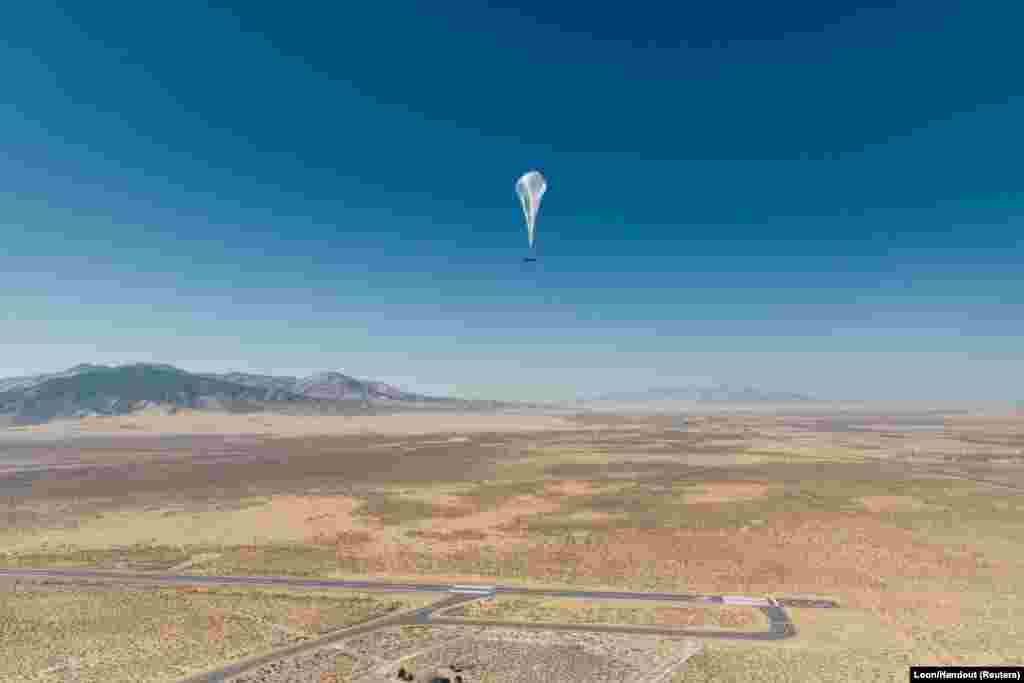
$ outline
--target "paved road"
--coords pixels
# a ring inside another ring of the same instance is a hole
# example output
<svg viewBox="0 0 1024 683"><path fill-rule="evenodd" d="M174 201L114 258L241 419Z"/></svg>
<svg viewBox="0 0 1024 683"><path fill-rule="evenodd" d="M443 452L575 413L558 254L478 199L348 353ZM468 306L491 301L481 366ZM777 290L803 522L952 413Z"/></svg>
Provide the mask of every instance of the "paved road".
<svg viewBox="0 0 1024 683"><path fill-rule="evenodd" d="M449 593L447 597L429 606L375 618L310 641L306 641L228 665L220 669L184 679L178 683L219 683L229 677L250 671L264 665L342 640L390 626L416 624L457 625L524 629L636 634L741 640L777 640L795 636L796 630L785 611L784 606L804 608L830 608L838 606L834 601L811 598L769 598L721 595L537 589L512 586L496 586L317 579L263 576L212 576L147 572L126 572L80 569L22 569L0 568L0 577L44 579L85 579L117 583L281 585L295 587L356 589L387 592L418 592ZM741 604L758 608L768 618L768 630L745 632L714 629L690 629L567 623L501 622L433 616L461 604L497 595L509 594L586 599L623 600L652 600L674 602L697 602L707 604Z"/></svg>
<svg viewBox="0 0 1024 683"><path fill-rule="evenodd" d="M337 631L317 639L303 642L247 659L238 661L221 668L180 680L176 683L222 683L229 677L250 672L262 666L343 640L391 626L431 624L435 625L466 626L528 630L542 630L651 635L742 640L778 640L794 636L797 631L782 608L774 605L760 608L769 619L769 630L756 632L744 632L713 629L688 629L590 624L507 622L437 617L433 614L488 596L471 593L458 593L423 608L377 618Z"/></svg>
<svg viewBox="0 0 1024 683"><path fill-rule="evenodd" d="M780 640L796 635L796 629L786 616L783 620L770 620L770 628L765 631L748 632L713 629L692 629L574 623L498 622L493 621L436 617L431 617L426 623L440 625L483 626L497 628L509 628L527 630L545 630L629 634L740 640ZM764 611L777 608L760 608Z"/></svg>
<svg viewBox="0 0 1024 683"><path fill-rule="evenodd" d="M769 606L769 599L757 597L615 591L599 591L529 588L513 586L462 586L458 584L402 583L324 579L309 579L268 576L215 576L150 572L131 572L77 569L60 569L0 568L0 575L21 578L51 578L84 579L172 584L223 584L282 585L294 587L350 589L380 591L452 593L463 589L477 593L510 594L585 599L644 600L722 604L746 604L757 607ZM778 602L783 606L818 608L837 607L834 601L799 598L779 598Z"/></svg>
<svg viewBox="0 0 1024 683"><path fill-rule="evenodd" d="M461 603L477 599L477 596L463 595L452 595L440 601L424 608L396 613L374 618L330 633L322 637L277 649L265 654L237 661L221 668L181 679L177 683L221 683L231 676L236 676L273 662L300 654L306 651L317 649L338 641L369 633L389 626L422 623L433 610L451 608Z"/></svg>
<svg viewBox="0 0 1024 683"><path fill-rule="evenodd" d="M690 629L648 626L612 625L577 623L551 623L494 621L454 618L439 616L451 608L438 606L431 609L423 622L439 625L461 625L503 627L536 630L554 630L636 634L741 640L779 640L796 635L796 630L779 601L751 599L751 604L756 600L759 604L755 606L767 617L769 627L767 631L744 632L732 630L705 628ZM641 594L622 593L626 597L610 599L635 599L633 595L649 595ZM664 600L665 598L645 598L640 599ZM703 598L708 596L694 596L698 598ZM711 596L719 599L723 596ZM663 596L671 594L655 594ZM713 601L720 603L721 599Z"/></svg>
<svg viewBox="0 0 1024 683"><path fill-rule="evenodd" d="M359 589L404 592L449 592L451 584L392 583L373 581L351 581L320 579L305 579L290 577L258 576L213 576L186 574L173 574L154 572L131 572L79 569L56 569L0 568L0 576L7 576L19 578L49 578L82 579L170 584L241 584L264 585L270 584L297 587Z"/></svg>

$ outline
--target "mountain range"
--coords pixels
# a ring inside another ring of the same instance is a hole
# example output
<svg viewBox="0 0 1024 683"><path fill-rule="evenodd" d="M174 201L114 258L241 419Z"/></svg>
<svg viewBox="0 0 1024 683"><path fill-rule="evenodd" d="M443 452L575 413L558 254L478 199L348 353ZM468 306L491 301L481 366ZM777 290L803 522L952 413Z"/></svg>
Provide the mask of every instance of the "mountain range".
<svg viewBox="0 0 1024 683"><path fill-rule="evenodd" d="M475 408L506 408L511 405L502 402L468 401L427 396L406 391L385 383L357 378L335 371L322 372L305 377L234 373L192 373L167 364L139 363L113 366L82 364L60 372L0 379L0 426L39 423L58 418L72 418L95 415L122 415L150 408L170 412L186 407L233 412L273 411L306 414L345 414L354 410L444 407ZM578 409L590 404L596 408L622 403L664 405L674 401L695 402L799 402L816 400L806 395L723 384L696 384L607 394L575 402Z"/></svg>
<svg viewBox="0 0 1024 683"><path fill-rule="evenodd" d="M306 412L326 413L351 409L353 403L376 405L383 403L394 405L448 402L453 400L414 394L384 383L359 379L337 372L324 372L304 377L261 375L241 373L205 374L192 373L170 365L141 363L115 366L84 364L56 373L0 379L0 421L9 424L27 424L43 422L56 418L69 418L93 415L118 415L155 407L170 411L182 408L197 408L245 412L273 409Z"/></svg>

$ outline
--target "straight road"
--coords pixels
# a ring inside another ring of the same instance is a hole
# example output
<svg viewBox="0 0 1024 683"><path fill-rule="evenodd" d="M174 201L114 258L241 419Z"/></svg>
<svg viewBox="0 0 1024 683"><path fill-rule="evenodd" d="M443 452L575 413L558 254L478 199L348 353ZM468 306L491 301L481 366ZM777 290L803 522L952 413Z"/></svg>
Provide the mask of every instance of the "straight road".
<svg viewBox="0 0 1024 683"><path fill-rule="evenodd" d="M226 584L281 585L292 587L358 589L403 592L452 592L450 584L393 583L373 581L353 581L266 576L223 576L184 574L173 574L154 572L131 572L79 569L68 569L0 568L0 576L22 578L89 579L103 581L114 581L168 584Z"/></svg>
<svg viewBox="0 0 1024 683"><path fill-rule="evenodd" d="M427 607L382 616L331 633L319 638L295 644L261 655L236 662L219 669L183 679L178 683L217 683L267 664L336 642L391 626L423 624L650 635L741 640L780 640L796 635L796 629L785 610L785 606L804 608L830 608L839 606L834 601L814 598L763 598L759 597L616 591L552 590L507 586L419 583L400 583L263 576L213 576L148 572L124 572L82 569L40 568L0 568L0 577L35 579L91 580L115 583L279 585L293 587L351 589L387 592L415 592L448 593L447 597ZM741 604L758 608L767 618L769 626L765 631L747 632L712 629L689 629L568 623L504 622L433 616L464 603L492 597L498 594L507 594L601 600L643 600L713 604Z"/></svg>
<svg viewBox="0 0 1024 683"><path fill-rule="evenodd" d="M411 583L395 583L380 581L363 581L263 576L226 576L160 573L156 572L127 572L81 569L43 568L0 568L0 576L19 578L91 579L95 580L171 584L229 584L280 585L296 587L405 592L429 592L440 593L507 594L601 600L645 600L675 602L695 602L709 604L745 604L762 608L772 603L766 598L757 597L651 592L602 591L528 588L515 586L472 586L457 584ZM811 608L828 608L838 606L834 601L821 599L779 598L777 602L784 606Z"/></svg>

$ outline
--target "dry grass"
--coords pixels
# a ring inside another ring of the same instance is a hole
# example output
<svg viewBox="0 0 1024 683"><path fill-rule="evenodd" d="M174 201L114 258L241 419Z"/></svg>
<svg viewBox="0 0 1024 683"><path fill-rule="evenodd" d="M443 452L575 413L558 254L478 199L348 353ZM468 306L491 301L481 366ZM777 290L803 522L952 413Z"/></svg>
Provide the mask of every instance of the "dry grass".
<svg viewBox="0 0 1024 683"><path fill-rule="evenodd" d="M755 499L765 495L768 490L768 486L761 484L719 484L713 482L701 485L699 492L687 494L686 502L696 504L709 504L728 503L736 501Z"/></svg>
<svg viewBox="0 0 1024 683"><path fill-rule="evenodd" d="M903 510L921 510L928 509L928 504L909 496L866 496L858 499L870 512L874 513Z"/></svg>
<svg viewBox="0 0 1024 683"><path fill-rule="evenodd" d="M819 593L839 600L842 610L793 610L800 637L764 649L753 644L716 646L690 669L730 681L730 660L779 680L791 669L795 680L815 680L834 660L847 663L849 675L823 673L821 680L905 679L904 663L945 660L1006 661L1015 657L1024 601L1024 503L1018 490L993 488L981 480L1024 484L1024 468L1011 460L1024 420L950 422L943 433L852 432L823 427L820 419L713 416L689 420L686 432L669 432L656 422L633 419L606 428L595 422L585 429L422 438L351 435L239 441L207 436L156 443L152 437L108 439L84 447L24 446L55 461L72 458L116 467L97 476L62 474L8 484L21 492L14 510L19 529L17 539L0 530L0 543L21 553L0 561L29 565L180 562L200 553L218 553L195 572L350 577L385 575L398 579L756 594ZM129 466L134 451L141 466Z"/></svg>
<svg viewBox="0 0 1024 683"><path fill-rule="evenodd" d="M105 500L118 505L149 504L160 501L223 503L254 496L320 489L336 493L351 493L352 489L370 490L451 486L452 482L471 485L496 479L500 465L509 460L509 451L478 447L473 443L426 443L416 440L399 443L372 436L355 436L288 438L241 438L221 436L169 437L146 436L116 439L94 438L53 443L47 442L19 444L14 459L24 462L54 463L53 469L0 476L0 490L5 494L37 501Z"/></svg>
<svg viewBox="0 0 1024 683"><path fill-rule="evenodd" d="M0 566L17 567L92 567L108 569L167 569L190 559L190 551L180 548L147 545L134 547L91 549L50 548L43 546L35 550L17 554L6 547L4 553L0 553Z"/></svg>
<svg viewBox="0 0 1024 683"><path fill-rule="evenodd" d="M912 595L893 592L863 595L861 606L832 610L790 609L791 615L800 630L797 638L773 645L710 643L673 678L673 683L763 681L767 682L808 681L906 681L910 665L957 664L961 665L1024 664L1019 644L1022 607L994 605L991 595L978 594L952 594L934 590Z"/></svg>
<svg viewBox="0 0 1024 683"><path fill-rule="evenodd" d="M921 662L905 655L882 651L851 648L838 657L833 652L795 651L783 648L767 648L754 645L741 645L712 643L686 662L682 669L670 679L672 683L788 683L796 681L873 683L885 681L902 682L907 680L909 666Z"/></svg>
<svg viewBox="0 0 1024 683"><path fill-rule="evenodd" d="M275 589L118 587L103 585L42 585L9 583L0 590L0 638L5 656L0 659L0 679L9 682L60 680L38 675L56 655L72 654L82 661L81 681L100 683L143 680L155 682L175 680L185 675L270 648L271 624L283 625L296 638L309 637L392 610L433 601L435 596L408 595L400 601L394 597L350 592L309 592Z"/></svg>
<svg viewBox="0 0 1024 683"><path fill-rule="evenodd" d="M182 547L193 546L229 546L326 540L331 542L340 535L358 530L353 519L353 513L360 503L356 500L341 496L274 496L266 500L245 501L245 507L233 509L191 511L173 507L140 511L136 510L111 511L92 519L82 521L77 528L51 529L41 533L28 534L20 538L8 536L6 546L9 552L23 553L47 547L106 548L113 546L162 545Z"/></svg>
<svg viewBox="0 0 1024 683"><path fill-rule="evenodd" d="M406 535L415 538L423 539L434 543L455 544L467 541L483 541L489 538L488 534L481 531L470 529L465 530L451 531L433 531L413 530L405 533Z"/></svg>
<svg viewBox="0 0 1024 683"><path fill-rule="evenodd" d="M78 433L110 435L124 431L143 432L151 434L198 434L256 435L280 437L363 434L400 435L533 432L538 431L576 429L578 425L566 418L538 415L477 414L432 412L427 414L405 413L384 415L302 416L274 414L260 414L254 415L219 413L196 410L181 410L172 415L156 413L140 413L123 416L88 417L73 422ZM62 422L17 428L13 431L31 433L53 433L67 427Z"/></svg>
<svg viewBox="0 0 1024 683"><path fill-rule="evenodd" d="M432 673L451 676L450 663L456 663L465 668L463 675L472 683L529 683L602 681L613 683L642 680L656 680L657 675L693 654L700 646L692 640L633 635L524 631L511 628L488 628L438 626L426 628L406 627L399 629L387 629L351 640L346 644L351 653L376 658L381 663L365 668L365 674L354 678L358 683L381 683L396 680L395 673L400 665L417 675L417 680L428 680ZM295 679L271 676L263 680L267 683L283 683Z"/></svg>
<svg viewBox="0 0 1024 683"><path fill-rule="evenodd" d="M741 606L695 606L649 601L597 600L509 597L499 597L489 600L470 603L445 612L445 617L502 621L529 621L545 623L618 624L648 626L685 627L715 627L744 630L762 630L767 627L763 616L757 609Z"/></svg>

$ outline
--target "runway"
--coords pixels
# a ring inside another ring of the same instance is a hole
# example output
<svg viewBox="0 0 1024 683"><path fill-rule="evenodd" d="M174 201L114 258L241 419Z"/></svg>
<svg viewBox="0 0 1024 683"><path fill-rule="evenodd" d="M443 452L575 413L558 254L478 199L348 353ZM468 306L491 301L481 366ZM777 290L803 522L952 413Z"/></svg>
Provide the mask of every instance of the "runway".
<svg viewBox="0 0 1024 683"><path fill-rule="evenodd" d="M456 593L466 591L475 594L506 594L603 600L645 600L675 602L692 602L710 604L742 604L757 607L771 607L771 600L761 597L732 596L686 593L603 591L529 588L516 586L473 586L458 584L386 582L325 579L307 579L291 577L173 574L154 572L128 572L80 569L36 568L0 568L0 576L19 578L50 578L83 579L171 584L225 584L280 585L295 587L404 592ZM834 601L783 597L776 600L782 606L809 608L828 608L838 606Z"/></svg>
<svg viewBox="0 0 1024 683"><path fill-rule="evenodd" d="M330 588L387 592L419 592L448 594L430 606L379 617L334 632L319 638L284 647L262 655L238 661L216 670L182 679L178 683L220 683L228 677L247 672L264 665L342 640L391 626L432 624L436 625L654 635L658 636L766 641L783 639L795 636L797 631L783 607L812 608L833 608L838 606L835 601L812 598L781 598L683 593L572 590L533 588L510 586L315 579L269 576L213 576L151 572L126 572L80 569L36 568L0 568L0 577L32 579L87 580L126 584L215 584L276 585L305 588ZM634 600L751 606L761 611L767 617L768 629L761 631L740 631L694 628L686 629L620 625L491 621L445 617L443 613L461 604L496 596L500 594L603 600Z"/></svg>

